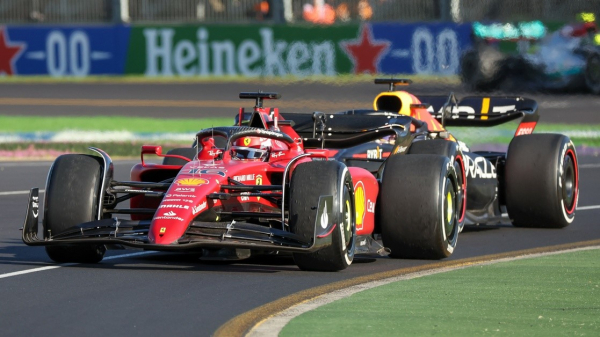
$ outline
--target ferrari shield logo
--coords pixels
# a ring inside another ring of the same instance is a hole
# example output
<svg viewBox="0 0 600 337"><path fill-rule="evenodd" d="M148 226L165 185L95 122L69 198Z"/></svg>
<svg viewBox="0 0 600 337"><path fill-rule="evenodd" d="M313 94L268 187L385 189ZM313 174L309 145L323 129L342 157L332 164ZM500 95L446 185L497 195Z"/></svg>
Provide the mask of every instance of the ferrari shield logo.
<svg viewBox="0 0 600 337"><path fill-rule="evenodd" d="M249 137L245 137L243 141L245 146L248 146L250 144L251 140Z"/></svg>

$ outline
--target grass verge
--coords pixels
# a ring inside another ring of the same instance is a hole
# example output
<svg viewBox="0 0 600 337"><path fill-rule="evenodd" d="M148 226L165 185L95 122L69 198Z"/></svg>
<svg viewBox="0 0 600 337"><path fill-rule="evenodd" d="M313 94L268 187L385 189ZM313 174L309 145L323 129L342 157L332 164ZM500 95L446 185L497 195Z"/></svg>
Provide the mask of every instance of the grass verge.
<svg viewBox="0 0 600 337"><path fill-rule="evenodd" d="M279 336L296 336L367 335L372 336L425 335L441 334L455 336L493 334L502 334L536 336L559 335L599 335L600 329L600 249L595 249L474 267L392 283L355 294L294 318L281 332Z"/></svg>

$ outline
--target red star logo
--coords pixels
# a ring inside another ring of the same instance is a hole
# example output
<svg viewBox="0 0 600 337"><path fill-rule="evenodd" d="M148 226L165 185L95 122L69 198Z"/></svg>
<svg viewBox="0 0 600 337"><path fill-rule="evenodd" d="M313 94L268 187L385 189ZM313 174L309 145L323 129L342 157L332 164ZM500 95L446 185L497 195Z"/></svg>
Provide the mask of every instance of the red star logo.
<svg viewBox="0 0 600 337"><path fill-rule="evenodd" d="M377 74L377 64L380 59L385 53L389 47L390 43L389 41L381 40L374 40L370 25L363 25L361 29L360 37L355 40L340 41L341 46L354 63L354 74L366 73Z"/></svg>
<svg viewBox="0 0 600 337"><path fill-rule="evenodd" d="M9 43L7 33L5 27L0 27L0 74L4 73L8 75L13 75L14 71L14 63L19 56L21 52L24 48L23 44L17 44Z"/></svg>

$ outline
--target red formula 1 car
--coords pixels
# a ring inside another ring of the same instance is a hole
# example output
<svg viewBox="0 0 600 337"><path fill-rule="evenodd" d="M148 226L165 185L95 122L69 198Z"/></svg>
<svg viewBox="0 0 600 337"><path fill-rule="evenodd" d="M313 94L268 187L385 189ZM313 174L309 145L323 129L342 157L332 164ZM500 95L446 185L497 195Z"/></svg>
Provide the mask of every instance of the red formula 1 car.
<svg viewBox="0 0 600 337"><path fill-rule="evenodd" d="M384 109L367 112L354 111L338 114L280 114L277 109L263 107L263 99L279 98L276 93L240 93L241 98L256 99L256 105L250 114L240 110L235 126L210 128L198 132L193 147L173 150L163 156L160 146L143 146L142 161L131 169L131 181L114 181L111 158L100 149L91 148L101 156L63 155L52 165L47 182L44 206L43 239L37 238L39 206L38 189L32 189L23 232L23 241L29 245L44 245L49 256L56 261L99 262L107 247L126 246L151 250L199 252L207 259L243 259L254 253L291 252L300 269L334 271L346 268L357 253L381 253L385 250L373 237L379 232L391 257L440 259L452 254L467 213L467 171L476 176L491 173L470 166L457 141L442 128L431 130L431 122ZM525 211L516 222L527 221L541 209L554 212L555 200L565 203L565 220L551 222L556 227L572 220L577 191L576 158L569 141L561 161L550 170L556 174L558 169L575 173L560 181L568 189L561 195L557 189L541 207L515 208ZM348 161L347 151L363 146L372 146L380 139L388 139L387 160L379 148L375 168L369 159ZM149 154L165 158L160 165L145 162ZM409 105L409 109L420 109L426 114L425 106L414 100ZM515 111L518 116L534 116L534 111ZM389 97L383 99L391 109L394 101ZM516 196L523 193L516 186ZM129 208L122 206L128 200Z"/></svg>

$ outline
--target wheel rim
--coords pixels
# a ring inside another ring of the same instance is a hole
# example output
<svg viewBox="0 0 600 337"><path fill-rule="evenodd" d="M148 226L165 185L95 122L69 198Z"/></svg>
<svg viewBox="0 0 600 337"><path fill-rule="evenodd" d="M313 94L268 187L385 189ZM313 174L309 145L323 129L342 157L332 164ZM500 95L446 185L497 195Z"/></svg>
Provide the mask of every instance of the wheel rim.
<svg viewBox="0 0 600 337"><path fill-rule="evenodd" d="M455 235L456 217L456 192L453 184L451 180L447 178L446 181L446 190L444 194L444 204L443 208L444 212L444 222L446 238L448 241L452 241Z"/></svg>
<svg viewBox="0 0 600 337"><path fill-rule="evenodd" d="M574 209L574 205L576 194L576 181L575 164L570 154L567 154L563 159L563 172L561 176L562 194L562 198L565 209L568 213L572 213Z"/></svg>

